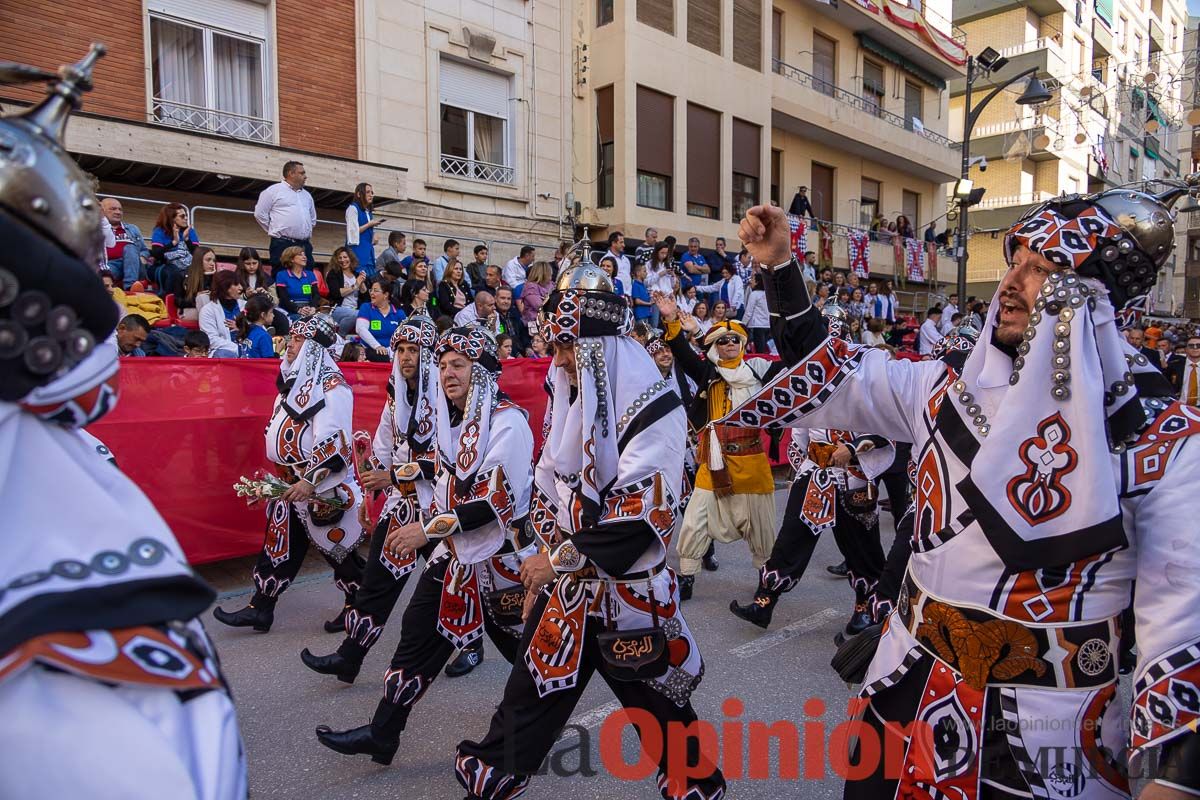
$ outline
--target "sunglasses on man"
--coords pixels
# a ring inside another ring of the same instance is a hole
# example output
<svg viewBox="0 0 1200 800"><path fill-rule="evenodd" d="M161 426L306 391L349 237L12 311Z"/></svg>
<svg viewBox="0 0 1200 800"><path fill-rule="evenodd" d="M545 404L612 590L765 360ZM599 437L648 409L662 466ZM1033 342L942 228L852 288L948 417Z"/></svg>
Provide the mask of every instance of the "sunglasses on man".
<svg viewBox="0 0 1200 800"><path fill-rule="evenodd" d="M715 340L715 344L719 345L740 344L740 338L733 336L723 336Z"/></svg>

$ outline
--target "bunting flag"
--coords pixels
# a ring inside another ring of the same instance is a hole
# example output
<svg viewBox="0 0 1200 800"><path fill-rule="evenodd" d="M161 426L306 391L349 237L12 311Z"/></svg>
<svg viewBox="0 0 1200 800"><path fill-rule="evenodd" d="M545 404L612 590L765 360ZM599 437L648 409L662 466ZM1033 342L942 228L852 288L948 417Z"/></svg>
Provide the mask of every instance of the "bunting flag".
<svg viewBox="0 0 1200 800"><path fill-rule="evenodd" d="M850 229L847 234L849 267L853 273L864 279L869 278L870 264L870 251L869 238L866 231Z"/></svg>
<svg viewBox="0 0 1200 800"><path fill-rule="evenodd" d="M893 273L895 281L901 288L905 285L906 271L904 267L905 263L905 251L902 238L894 234L891 234L893 249L893 260L894 268Z"/></svg>
<svg viewBox="0 0 1200 800"><path fill-rule="evenodd" d="M818 262L821 269L832 268L833 264L833 241L834 237L832 231L828 225L824 223L818 223L818 231L819 247Z"/></svg>
<svg viewBox="0 0 1200 800"><path fill-rule="evenodd" d="M937 273L937 260L938 246L936 242L925 242L926 254L926 269L927 275L932 276L936 281Z"/></svg>
<svg viewBox="0 0 1200 800"><path fill-rule="evenodd" d="M926 280L925 269L925 260L924 243L918 240L905 237L904 241L905 261L904 259L906 276L909 280L922 281Z"/></svg>
<svg viewBox="0 0 1200 800"><path fill-rule="evenodd" d="M805 254L807 250L807 222L802 218L796 215L788 214L787 217L791 233L791 243L792 251L795 257L799 262L803 263Z"/></svg>

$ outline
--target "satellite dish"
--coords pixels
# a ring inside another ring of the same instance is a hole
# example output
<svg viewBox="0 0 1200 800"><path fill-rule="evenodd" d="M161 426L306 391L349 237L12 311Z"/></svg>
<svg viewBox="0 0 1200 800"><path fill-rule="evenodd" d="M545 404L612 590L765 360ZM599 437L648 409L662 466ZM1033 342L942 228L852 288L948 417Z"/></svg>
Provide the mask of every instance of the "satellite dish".
<svg viewBox="0 0 1200 800"><path fill-rule="evenodd" d="M1151 118L1146 121L1144 128L1146 133L1153 134L1157 132L1160 126L1159 122L1155 119Z"/></svg>
<svg viewBox="0 0 1200 800"><path fill-rule="evenodd" d="M1156 82L1158 78L1158 74L1153 71L1148 71L1143 77L1143 83L1146 85L1150 85Z"/></svg>
<svg viewBox="0 0 1200 800"><path fill-rule="evenodd" d="M1187 120L1188 124L1194 127L1196 126L1200 126L1200 108L1197 108L1190 111L1187 116Z"/></svg>
<svg viewBox="0 0 1200 800"><path fill-rule="evenodd" d="M1080 132L1075 135L1074 140L1076 144L1081 145L1085 144L1087 140L1087 136L1084 132Z"/></svg>
<svg viewBox="0 0 1200 800"><path fill-rule="evenodd" d="M1049 147L1051 140L1047 134L1043 133L1033 139L1033 145L1035 149L1043 150Z"/></svg>
<svg viewBox="0 0 1200 800"><path fill-rule="evenodd" d="M1092 86L1085 86L1080 89L1078 93L1080 97L1085 99L1090 97L1093 91Z"/></svg>

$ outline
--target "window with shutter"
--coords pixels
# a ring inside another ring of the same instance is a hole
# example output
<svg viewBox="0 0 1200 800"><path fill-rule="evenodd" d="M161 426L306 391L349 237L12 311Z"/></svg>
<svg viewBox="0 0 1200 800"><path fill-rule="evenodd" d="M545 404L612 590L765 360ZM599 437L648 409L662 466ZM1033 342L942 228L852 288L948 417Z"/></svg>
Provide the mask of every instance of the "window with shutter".
<svg viewBox="0 0 1200 800"><path fill-rule="evenodd" d="M747 210L759 202L761 127L735 118L733 122L732 141L733 158L732 171L732 221L737 224L745 215Z"/></svg>
<svg viewBox="0 0 1200 800"><path fill-rule="evenodd" d="M636 12L637 20L642 23L672 35L674 35L674 0L637 0Z"/></svg>
<svg viewBox="0 0 1200 800"><path fill-rule="evenodd" d="M866 105L871 112L877 116L882 116L885 92L885 84L884 69L881 65L864 58L863 67L863 79L862 96L867 101Z"/></svg>
<svg viewBox="0 0 1200 800"><path fill-rule="evenodd" d="M737 63L757 71L762 71L762 9L760 0L733 0L733 59Z"/></svg>
<svg viewBox="0 0 1200 800"><path fill-rule="evenodd" d="M673 147L674 143L673 113L674 97L638 85L636 90L637 170L637 205L664 210L672 210Z"/></svg>
<svg viewBox="0 0 1200 800"><path fill-rule="evenodd" d="M721 149L720 132L721 121L720 113L697 105L687 104L687 211L689 215L715 219L719 217L720 191L720 153Z"/></svg>
<svg viewBox="0 0 1200 800"><path fill-rule="evenodd" d="M500 184L512 184L515 176L508 141L510 76L443 58L439 62L439 82L441 151L440 170L443 175Z"/></svg>
<svg viewBox="0 0 1200 800"><path fill-rule="evenodd" d="M615 145L614 116L614 90L611 85L596 91L597 134L598 138L597 162L597 206L601 208L612 207L614 203Z"/></svg>
<svg viewBox="0 0 1200 800"><path fill-rule="evenodd" d="M879 208L880 182L872 179L862 178L861 182L860 225L874 228L872 224Z"/></svg>
<svg viewBox="0 0 1200 800"><path fill-rule="evenodd" d="M813 85L816 90L828 95L833 96L836 85L836 55L837 45L835 41L814 31L813 38Z"/></svg>
<svg viewBox="0 0 1200 800"><path fill-rule="evenodd" d="M706 50L721 55L721 41L722 37L721 26L721 0L688 0L687 21L687 38L689 43Z"/></svg>

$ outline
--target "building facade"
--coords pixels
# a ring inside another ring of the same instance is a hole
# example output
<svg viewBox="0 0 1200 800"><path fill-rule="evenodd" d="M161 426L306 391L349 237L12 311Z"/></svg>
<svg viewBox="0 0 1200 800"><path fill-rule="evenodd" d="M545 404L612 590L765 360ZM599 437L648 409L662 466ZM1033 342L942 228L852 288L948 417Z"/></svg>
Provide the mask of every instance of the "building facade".
<svg viewBox="0 0 1200 800"><path fill-rule="evenodd" d="M68 128L67 149L100 181L100 193L122 197L127 216L148 234L160 209L171 200L188 206L202 241L228 256L247 244L265 250L266 238L250 214L259 190L279 180L285 160L303 161L321 220L313 237L318 258L344 241L343 213L357 182L371 182L385 223L377 229L377 249L383 250L390 229L426 238L432 255L447 237L493 245L492 260L509 257L525 242L552 248L564 236L563 199L570 188L570 88L562 65L569 44L569 9L559 0L477 2L473 0L363 0L317 4L288 0L118 0L100 6L66 7L43 0L11 0L0 20L0 58L50 68L78 58L95 39L109 48L94 74L96 87ZM0 86L0 108L37 100L37 88Z"/></svg>
<svg viewBox="0 0 1200 800"><path fill-rule="evenodd" d="M948 136L948 81L962 75L965 53L948 20L949 2L919 10L887 0L854 0L829 4L787 0L589 0L576 5L573 69L575 133L573 155L578 220L595 239L617 229L638 240L648 226L683 241L695 234L707 248L721 235L736 249L737 223L750 205L771 201L788 209L798 186L807 185L815 216L832 224L835 266L847 266L845 234L849 228L866 229L877 212L892 220L904 213L920 233L930 221L945 229L944 185L958 174L959 154ZM894 273L892 247L873 245L870 270L889 277ZM943 259L941 280L950 280L954 270Z"/></svg>
<svg viewBox="0 0 1200 800"><path fill-rule="evenodd" d="M1200 106L1200 17L1192 16L1188 19L1184 42L1183 102L1187 113L1182 134L1179 138L1180 149L1179 156L1184 172L1195 171L1200 165L1200 124L1200 113L1195 112ZM1176 312L1193 319L1200 318L1200 211L1180 211L1177 220L1176 264L1183 267L1176 270L1173 288L1176 304Z"/></svg>
<svg viewBox="0 0 1200 800"><path fill-rule="evenodd" d="M996 82L1032 67L1054 95L1048 103L1025 107L1015 102L1024 86L1023 80L988 104L972 130L971 157L986 159L986 164L973 162L970 177L987 191L980 205L971 209L968 279L976 294L984 294L999 281L1005 267L999 234L1033 205L1062 194L1095 192L1116 186L1154 187L1153 180L1180 176L1178 144L1184 116L1180 78L1187 13L1185 0L965 0L955 3L955 22L966 32L968 48L975 54L990 46L1009 61L992 75ZM964 117L965 81L955 81L952 85L950 137L961 138ZM1164 268L1153 301L1163 311L1171 305L1174 260ZM990 89L986 80L977 82L974 103Z"/></svg>

